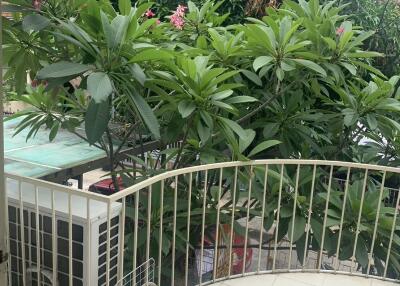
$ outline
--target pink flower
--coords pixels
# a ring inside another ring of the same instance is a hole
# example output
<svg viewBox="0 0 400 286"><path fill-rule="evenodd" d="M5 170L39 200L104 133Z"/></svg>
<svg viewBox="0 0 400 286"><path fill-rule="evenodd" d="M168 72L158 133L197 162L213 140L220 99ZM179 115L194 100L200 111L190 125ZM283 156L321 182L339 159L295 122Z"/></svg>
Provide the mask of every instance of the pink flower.
<svg viewBox="0 0 400 286"><path fill-rule="evenodd" d="M155 13L153 12L149 9L148 9L145 14L145 15L147 18L151 18L155 16Z"/></svg>
<svg viewBox="0 0 400 286"><path fill-rule="evenodd" d="M31 81L31 86L34 88L38 86L40 84L38 80L35 79Z"/></svg>
<svg viewBox="0 0 400 286"><path fill-rule="evenodd" d="M187 8L187 7L182 5L178 5L177 10L176 8L175 14L181 17L184 17L185 13L185 11Z"/></svg>
<svg viewBox="0 0 400 286"><path fill-rule="evenodd" d="M158 25L162 23L161 22L158 18L156 21L157 26Z"/></svg>
<svg viewBox="0 0 400 286"><path fill-rule="evenodd" d="M177 28L178 29L182 30L185 23L184 19L180 17L179 16L174 14L174 15L171 16L171 21L170 19L171 24Z"/></svg>
<svg viewBox="0 0 400 286"><path fill-rule="evenodd" d="M34 9L39 10L37 11L41 10L42 0L33 0L32 3L32 7L33 5Z"/></svg>
<svg viewBox="0 0 400 286"><path fill-rule="evenodd" d="M35 79L31 81L31 85L34 89L35 88L41 85L42 85L46 87L47 87L48 83L48 82L44 80L40 81L40 80Z"/></svg>
<svg viewBox="0 0 400 286"><path fill-rule="evenodd" d="M340 26L342 27L340 27L336 30L336 34L337 36L341 36L344 32L345 31L344 27Z"/></svg>
<svg viewBox="0 0 400 286"><path fill-rule="evenodd" d="M176 10L172 16L171 15L170 21L173 26L180 30L182 30L184 26L185 22L184 18L185 14L186 7L182 5L178 5L177 9Z"/></svg>

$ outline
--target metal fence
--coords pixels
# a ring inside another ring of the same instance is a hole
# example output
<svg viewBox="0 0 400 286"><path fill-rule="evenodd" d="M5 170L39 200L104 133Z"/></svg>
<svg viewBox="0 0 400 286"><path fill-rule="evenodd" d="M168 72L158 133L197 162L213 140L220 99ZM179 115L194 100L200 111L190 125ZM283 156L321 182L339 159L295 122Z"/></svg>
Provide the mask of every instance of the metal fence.
<svg viewBox="0 0 400 286"><path fill-rule="evenodd" d="M32 281L33 285L119 285L123 280L123 285L149 285L151 281L158 285L203 285L240 276L284 272L326 272L372 277L399 282L400 260L400 223L398 217L399 208L400 168L341 162L302 160L259 160L255 161L218 163L169 171L140 182L109 197L73 189L37 180L7 175L10 263L8 268L10 285L29 285L26 281ZM146 264L154 259L155 269Z"/></svg>

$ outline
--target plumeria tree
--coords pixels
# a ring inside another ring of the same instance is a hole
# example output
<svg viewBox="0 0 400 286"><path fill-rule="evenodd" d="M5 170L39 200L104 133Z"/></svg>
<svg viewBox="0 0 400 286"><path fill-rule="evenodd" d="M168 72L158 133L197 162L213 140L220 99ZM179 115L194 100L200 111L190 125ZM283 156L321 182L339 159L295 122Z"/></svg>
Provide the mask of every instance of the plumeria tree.
<svg viewBox="0 0 400 286"><path fill-rule="evenodd" d="M65 128L108 154L115 186L118 175L122 175L127 186L172 167L177 168L222 161L262 158L295 158L330 159L394 165L399 163L400 106L399 76L388 78L372 65L372 60L383 55L363 48L364 42L374 34L358 26L341 13L345 7L332 2L322 5L316 0L295 2L287 0L278 8L268 6L264 17L248 19L245 23L224 26L229 15L217 12L223 3L207 1L201 6L189 1L186 6L178 6L167 20L159 19L150 3L132 7L130 1L120 1L116 10L109 1L75 1L74 12L61 1L54 0L45 2L9 1L8 9L15 11L12 20L5 20L3 32L5 59L10 69L6 76L18 79L18 97L36 108L16 115L22 118L16 132L28 128L30 138L42 127L51 129L50 139L56 138L59 128ZM179 141L179 147L162 152L151 164L145 165L144 155L131 157L142 166L137 169L117 169L122 149L143 145L150 140L158 140L161 148ZM304 199L298 203L299 220L305 222L309 192L308 181L299 183L304 187ZM210 192L208 196L210 215L218 208ZM287 191L283 207L293 206L293 195ZM280 237L286 235L291 216L287 214L285 226L280 230ZM25 90L25 79L28 72L35 84ZM317 216L312 230L321 231L321 216ZM365 265L366 248L357 258L360 265ZM343 196L337 195L335 208L343 203ZM348 238L352 237L352 221L348 220ZM260 206L260 195L251 198L256 206ZM240 178L245 181L249 174L241 170ZM284 170L289 183L293 171ZM324 193L325 184L320 183L317 192ZM273 209L268 215L271 222L276 217ZM320 195L319 206L325 206L324 197ZM269 200L276 200L276 193L271 191ZM272 181L268 189L276 189L276 181ZM206 186L212 186L214 179L211 175ZM85 126L85 134L77 131L79 126ZM165 247L164 256L170 255L170 247ZM160 212L155 208L153 217L158 218ZM178 186L187 186L187 181L180 181ZM194 238L197 229L195 224L192 229ZM335 233L329 228L328 233L333 237ZM334 176L344 176L339 170ZM323 250L332 251L327 244ZM392 271L400 271L395 264ZM185 242L180 240L178 250ZM303 239L299 236L299 248Z"/></svg>

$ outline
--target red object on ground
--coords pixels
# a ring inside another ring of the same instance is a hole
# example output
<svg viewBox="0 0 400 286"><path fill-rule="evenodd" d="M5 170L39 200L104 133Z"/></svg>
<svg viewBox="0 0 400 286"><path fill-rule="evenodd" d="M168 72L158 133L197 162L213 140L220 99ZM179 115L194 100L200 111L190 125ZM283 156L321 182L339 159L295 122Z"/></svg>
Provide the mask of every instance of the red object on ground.
<svg viewBox="0 0 400 286"><path fill-rule="evenodd" d="M108 196L113 194L117 192L116 191L115 189L111 178L107 179L105 179L100 181L93 184L89 187L89 191L92 192L101 194L106 195ZM118 177L118 181L119 189L121 190L125 189L124 188L123 182L121 177Z"/></svg>
<svg viewBox="0 0 400 286"><path fill-rule="evenodd" d="M234 231L233 233L232 244L233 248L232 249L232 274L238 274L242 273L243 267L243 263L245 260L245 270L249 269L251 265L253 254L253 248L246 248L246 255L244 250L245 238ZM224 234L225 232L225 237L230 237L231 229L230 225L223 224L222 227ZM204 240L206 246L214 245L215 241L211 241L206 236ZM215 239L215 232L213 235L213 239ZM219 244L225 244L220 241ZM219 236L222 234L220 232Z"/></svg>

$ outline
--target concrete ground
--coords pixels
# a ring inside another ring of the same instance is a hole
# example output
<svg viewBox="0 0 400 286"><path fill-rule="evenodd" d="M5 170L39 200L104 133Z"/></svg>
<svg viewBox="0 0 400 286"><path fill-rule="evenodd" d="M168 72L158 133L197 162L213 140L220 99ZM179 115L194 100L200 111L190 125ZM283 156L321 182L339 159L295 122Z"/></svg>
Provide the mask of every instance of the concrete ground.
<svg viewBox="0 0 400 286"><path fill-rule="evenodd" d="M399 284L391 282L374 279L354 276L335 274L319 273L288 273L284 274L267 274L244 277L221 282L210 285L217 286L243 286L247 285L256 286L340 286L386 286L399 285Z"/></svg>

